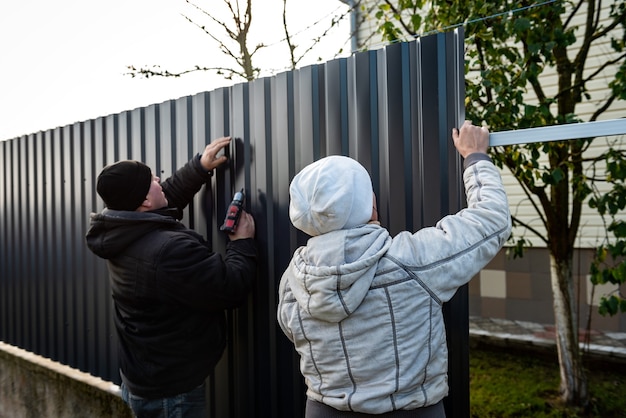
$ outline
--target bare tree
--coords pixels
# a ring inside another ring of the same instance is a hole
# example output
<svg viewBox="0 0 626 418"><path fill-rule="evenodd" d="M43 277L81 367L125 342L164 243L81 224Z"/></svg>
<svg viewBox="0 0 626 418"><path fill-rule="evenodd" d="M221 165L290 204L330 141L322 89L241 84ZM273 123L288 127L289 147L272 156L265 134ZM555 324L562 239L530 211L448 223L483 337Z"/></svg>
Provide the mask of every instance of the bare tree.
<svg viewBox="0 0 626 418"><path fill-rule="evenodd" d="M250 46L250 31L253 20L252 6L254 0L221 0L228 11L228 19L221 19L214 13L208 11L190 0L185 1L208 20L208 24L203 24L188 15L182 15L186 20L197 27L210 38L212 44L234 64L229 66L216 66L196 65L191 68L177 72L164 69L159 65L139 67L132 65L128 66L130 76L147 78L156 76L167 77L178 77L191 73L202 71L214 71L228 79L240 78L247 81L251 81L259 76L261 69L253 64L255 56L261 50L270 46L266 43L257 43L254 47ZM321 34L301 43L307 45L300 47L295 42L295 36L312 27L323 24L321 19L295 34L288 29L287 0L283 0L282 15L282 21L285 37L274 44L284 42L288 47L289 69L295 69L301 63L303 58L311 53L324 37L328 35L339 23L349 15L350 10L333 15L330 22L323 30ZM340 47L335 56L343 52Z"/></svg>
<svg viewBox="0 0 626 418"><path fill-rule="evenodd" d="M293 43L292 35L288 29L287 8L287 0L283 0L283 25L285 36L284 40L288 46L290 61L290 69L296 69L303 58L308 55L323 38L328 35L330 31L338 25L340 21L349 16L354 10L354 6L351 6L348 10L333 17L330 23L321 34L311 39L308 46L304 47L304 51L298 54L296 54L297 45ZM343 52L343 48L339 48L336 53L335 56ZM314 23L314 25L321 23L319 21Z"/></svg>
<svg viewBox="0 0 626 418"><path fill-rule="evenodd" d="M255 79L260 70L252 65L252 58L257 51L264 47L262 43L257 45L251 50L248 45L248 36L252 22L252 0L246 0L244 8L240 7L240 2L236 0L223 0L230 14L230 21L222 20L190 1L186 0L186 2L210 20L218 29L212 29L195 21L187 15L183 15L185 19L200 29L214 41L221 52L235 61L236 65L230 67L216 66L207 66L195 65L193 68L178 72L172 72L162 68L158 65L138 68L132 65L126 67L131 71L127 73L133 77L139 76L147 78L155 76L170 77L179 77L183 75L199 71L214 71L228 79L238 76L249 81Z"/></svg>

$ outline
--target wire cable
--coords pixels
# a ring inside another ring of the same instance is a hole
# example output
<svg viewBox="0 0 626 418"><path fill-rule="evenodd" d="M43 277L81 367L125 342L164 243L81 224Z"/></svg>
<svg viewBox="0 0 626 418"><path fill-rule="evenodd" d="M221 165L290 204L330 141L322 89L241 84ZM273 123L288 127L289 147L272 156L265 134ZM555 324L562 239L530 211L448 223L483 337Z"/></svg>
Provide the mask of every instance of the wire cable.
<svg viewBox="0 0 626 418"><path fill-rule="evenodd" d="M438 29L419 34L411 35L412 39L416 39L422 37L444 32L463 26L480 22L506 15L513 15L528 10L538 7L540 7L554 3L560 0L547 0L542 2L526 6L497 13L484 17L473 19L468 21L455 24ZM390 42L380 42L382 43L371 45L375 47L387 45L395 43L404 42L405 40L398 39Z"/></svg>

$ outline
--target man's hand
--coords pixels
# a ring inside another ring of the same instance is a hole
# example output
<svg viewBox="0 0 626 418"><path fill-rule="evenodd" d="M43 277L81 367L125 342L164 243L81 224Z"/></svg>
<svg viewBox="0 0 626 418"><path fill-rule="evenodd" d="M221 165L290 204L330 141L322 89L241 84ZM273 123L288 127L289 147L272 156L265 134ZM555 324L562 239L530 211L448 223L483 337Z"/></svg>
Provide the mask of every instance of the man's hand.
<svg viewBox="0 0 626 418"><path fill-rule="evenodd" d="M231 233L227 235L231 241L239 239L254 238L255 234L255 225L254 218L244 210L242 209L241 215L235 230Z"/></svg>
<svg viewBox="0 0 626 418"><path fill-rule="evenodd" d="M200 159L201 164L207 171L211 171L215 168L227 161L227 157L224 155L220 157L215 157L219 152L230 143L232 137L223 137L215 140L205 147Z"/></svg>
<svg viewBox="0 0 626 418"><path fill-rule="evenodd" d="M465 121L460 130L454 128L452 132L452 137L456 148L460 155L464 158L473 153L481 153L486 154L489 146L489 130L485 127L479 127L472 125L470 121Z"/></svg>

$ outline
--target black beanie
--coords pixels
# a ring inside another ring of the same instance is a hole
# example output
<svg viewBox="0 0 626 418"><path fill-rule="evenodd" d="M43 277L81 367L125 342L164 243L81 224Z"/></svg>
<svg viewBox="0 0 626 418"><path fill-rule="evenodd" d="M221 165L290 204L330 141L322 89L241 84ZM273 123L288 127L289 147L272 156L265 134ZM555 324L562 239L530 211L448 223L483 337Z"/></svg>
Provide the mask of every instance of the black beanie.
<svg viewBox="0 0 626 418"><path fill-rule="evenodd" d="M97 181L97 192L103 200L107 208L117 210L135 211L143 202L146 198L152 181L152 176L151 169L142 162L126 160L109 165L104 168L99 175Z"/></svg>

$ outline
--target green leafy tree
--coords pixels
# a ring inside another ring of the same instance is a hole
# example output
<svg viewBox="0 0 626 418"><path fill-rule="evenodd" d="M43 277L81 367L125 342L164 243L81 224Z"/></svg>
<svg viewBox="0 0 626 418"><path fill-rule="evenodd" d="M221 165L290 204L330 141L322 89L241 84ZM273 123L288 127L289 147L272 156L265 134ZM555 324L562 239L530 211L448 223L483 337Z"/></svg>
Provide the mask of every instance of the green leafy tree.
<svg viewBox="0 0 626 418"><path fill-rule="evenodd" d="M577 106L592 99L591 85L609 67L615 74L604 90L593 98L598 105L588 121L596 120L618 100L626 100L626 8L624 0L610 1L607 18L601 19L602 1L549 1L542 3L526 1L456 1L379 0L376 15L381 33L387 41L394 42L463 25L466 39L466 114L475 124L486 122L492 132L578 122ZM626 172L625 152L611 143L602 154L589 152L592 138L564 141L491 148L495 163L513 173L542 223L543 228L536 228L514 215L515 230L535 234L546 246L550 254L552 284L562 400L569 405L588 405L588 388L578 340L578 311L574 294L573 257L584 205L588 203L607 219L607 240L599 249L592 268L593 282L623 284L626 276L625 251L626 225L617 219L625 206L624 179ZM608 39L611 50L599 66L591 63L590 54L594 47ZM626 311L623 297L614 293L603 306L606 312ZM519 257L529 241L522 235L512 237L512 251ZM556 86L548 84L546 74L556 74Z"/></svg>

